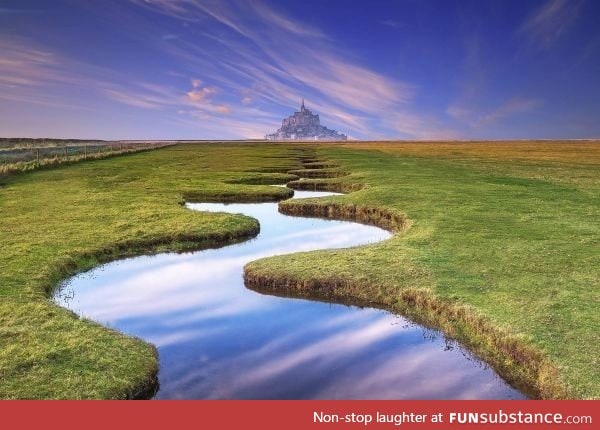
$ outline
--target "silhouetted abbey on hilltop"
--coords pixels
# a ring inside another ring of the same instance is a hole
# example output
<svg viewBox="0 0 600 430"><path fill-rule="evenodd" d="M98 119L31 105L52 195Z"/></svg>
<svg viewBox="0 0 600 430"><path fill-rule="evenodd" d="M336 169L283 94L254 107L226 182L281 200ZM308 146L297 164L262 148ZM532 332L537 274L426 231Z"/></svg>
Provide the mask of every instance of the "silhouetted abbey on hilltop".
<svg viewBox="0 0 600 430"><path fill-rule="evenodd" d="M269 140L346 140L347 136L336 131L321 125L318 113L314 114L304 106L304 99L302 99L301 109L282 121L282 127L274 133L265 135L265 138Z"/></svg>

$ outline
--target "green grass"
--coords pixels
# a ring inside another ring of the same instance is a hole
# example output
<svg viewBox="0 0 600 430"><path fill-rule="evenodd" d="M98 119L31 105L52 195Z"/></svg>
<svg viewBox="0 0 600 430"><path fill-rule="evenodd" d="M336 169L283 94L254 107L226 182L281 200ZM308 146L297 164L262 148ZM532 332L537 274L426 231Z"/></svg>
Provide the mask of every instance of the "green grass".
<svg viewBox="0 0 600 430"><path fill-rule="evenodd" d="M412 224L406 232L378 245L349 250L289 255L251 263L246 269L247 278L284 286L296 285L297 294L328 296L337 300L353 298L360 303L373 302L380 306L404 312L443 328L469 345L516 383L524 382L535 395L600 398L600 318L598 312L600 305L600 146L596 144L515 144L482 145L388 144L318 148L318 155L353 174L331 181L343 189L345 184L363 183L368 187L351 194L325 200L339 206L383 207L404 212ZM497 350L499 345L517 358L542 362L534 365L530 375ZM310 203L293 201L284 203L286 212L302 212ZM429 317L413 312L415 294L428 305L420 308L421 314L431 310ZM466 308L467 316L456 318L458 306L462 315Z"/></svg>
<svg viewBox="0 0 600 430"><path fill-rule="evenodd" d="M404 214L410 227L388 241L368 247L282 256L251 263L247 270L267 281L284 279L336 300L358 301L396 310L438 326L465 342L516 382L529 378L498 345L533 363L544 362L535 382L558 391L541 391L545 396L564 395L558 388L565 387L570 398L600 398L599 337L600 145L586 143L501 144L247 145L185 145L22 175L4 180L0 192L0 398L121 398L145 389L157 369L156 354L152 346L81 319L47 301L48 293L64 277L120 256L164 250L184 250L237 240L256 234L256 221L241 216L190 212L180 205L184 198L199 200L279 200L286 191L264 185L295 177L280 173L299 169L296 156L310 161L309 168L351 173L347 176L313 180L355 193L321 200L345 207L372 208L375 213ZM285 207L302 206L302 202L284 202ZM334 175L310 172L313 177Z"/></svg>
<svg viewBox="0 0 600 430"><path fill-rule="evenodd" d="M2 246L0 250L0 398L115 398L130 397L147 388L157 369L156 352L152 346L101 327L52 304L48 299L49 292L65 277L117 257L161 250L182 250L227 243L258 234L258 225L255 220L240 216L191 212L180 205L185 194L201 200L214 200L219 196L236 195L245 200L282 199L289 190L262 185L227 184L223 182L252 182L252 171L269 166L285 170L296 168L295 151L283 146L255 147L232 145L227 147L182 145L164 149L36 172L5 179L0 191L0 230L2 234ZM256 173L258 183L281 182L281 175Z"/></svg>

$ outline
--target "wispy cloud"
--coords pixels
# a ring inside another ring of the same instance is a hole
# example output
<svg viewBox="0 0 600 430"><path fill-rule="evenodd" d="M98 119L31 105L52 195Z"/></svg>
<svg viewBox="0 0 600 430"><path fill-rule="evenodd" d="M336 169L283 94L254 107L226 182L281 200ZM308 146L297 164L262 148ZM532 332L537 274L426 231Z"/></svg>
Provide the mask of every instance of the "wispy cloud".
<svg viewBox="0 0 600 430"><path fill-rule="evenodd" d="M486 134L486 128L491 126L505 118L530 112L542 105L541 99L512 94L506 94L504 99L495 99L490 104L491 89L493 85L492 71L485 58L485 42L480 30L469 30L464 33L464 58L462 68L462 77L458 84L459 91L454 100L447 106L445 113L456 123L465 127L471 132L475 131L479 134Z"/></svg>
<svg viewBox="0 0 600 430"><path fill-rule="evenodd" d="M289 33L295 34L300 36L324 39L328 37L321 31L311 26L299 23L277 12L271 8L260 2L255 2L254 5L256 13L266 22L270 22L281 29Z"/></svg>
<svg viewBox="0 0 600 430"><path fill-rule="evenodd" d="M100 85L102 93L109 99L129 106L145 109L161 109L174 108L182 104L182 97L178 95L176 91L167 87L140 82L136 83L129 83L129 85L115 84L110 84Z"/></svg>
<svg viewBox="0 0 600 430"><path fill-rule="evenodd" d="M202 102L208 99L211 95L216 93L218 91L212 87L205 87L203 88L194 88L186 93L187 99L194 103Z"/></svg>
<svg viewBox="0 0 600 430"><path fill-rule="evenodd" d="M64 88L87 87L93 85L94 81L75 71L78 67L75 62L71 62L67 58L47 49L31 44L27 39L5 35L0 38L0 88L0 99L50 107L88 109L88 106L75 98L65 97Z"/></svg>
<svg viewBox="0 0 600 430"><path fill-rule="evenodd" d="M171 18L174 22L147 19L147 14L132 14L136 36L141 42L154 41L157 50L169 60L168 81L88 64L22 39L1 38L0 84L5 90L0 97L39 103L65 103L70 96L81 104L91 106L107 101L132 108L159 112L165 120L192 126L213 136L218 134L217 126L221 127L223 137L261 137L279 126L282 114L297 106L301 97L305 97L310 108L320 113L323 123L357 138L419 138L453 132L438 124L435 118L419 114L411 107L420 89L417 85L376 71L351 53L342 49L322 30L294 19L261 1L251 2L236 0L205 2L197 0L129 0L136 6Z"/></svg>
<svg viewBox="0 0 600 430"><path fill-rule="evenodd" d="M52 107L76 109L93 108L94 103L89 100L98 100L98 96L120 104L140 109L162 110L177 117L179 111L192 108L199 112L206 112L218 115L229 114L232 110L228 105L213 101L213 96L220 92L216 87L202 86L202 80L192 79L189 84L191 88L185 89L133 79L114 73L109 70L76 61L68 57L35 45L26 39L3 37L0 41L0 51L4 52L0 60L0 99Z"/></svg>
<svg viewBox="0 0 600 430"><path fill-rule="evenodd" d="M410 112L402 111L393 112L386 116L383 121L385 126L395 131L397 136L412 138L419 140L433 140L456 139L462 138L460 133L454 129L448 126L443 124L433 116L429 116L417 115Z"/></svg>
<svg viewBox="0 0 600 430"><path fill-rule="evenodd" d="M493 124L505 118L529 112L542 105L542 101L538 99L531 99L519 97L513 97L500 104L492 109L486 110L478 108L478 109L459 104L449 105L445 112L451 117L465 124L474 129L480 129Z"/></svg>
<svg viewBox="0 0 600 430"><path fill-rule="evenodd" d="M382 21L379 23L385 26L397 29L402 28L402 24L399 22L394 20L388 19Z"/></svg>
<svg viewBox="0 0 600 430"><path fill-rule="evenodd" d="M2 37L0 40L0 52L2 52L0 59L0 85L5 85L10 87L20 85L33 85L42 81L63 81L65 75L58 73L60 60L56 55L49 51L35 48L30 46L22 39L18 38Z"/></svg>
<svg viewBox="0 0 600 430"><path fill-rule="evenodd" d="M408 109L417 92L415 85L377 72L362 64L358 59L334 46L329 37L320 30L292 19L262 2L245 2L233 0L213 3L207 3L194 0L156 0L151 2L132 0L135 4L190 23L212 21L222 26L203 25L200 36L211 43L203 44L179 38L164 46L166 53L183 61L192 73L201 74L203 79L227 91L244 95L238 99L242 107L251 103L260 107L277 105L288 109L298 103L301 96L305 96L311 107L318 110L331 125L361 137L371 137L382 124L382 117L390 112ZM195 98L206 100L205 93L189 94ZM396 127L387 130L388 133L397 133ZM411 130L409 137L417 137Z"/></svg>
<svg viewBox="0 0 600 430"><path fill-rule="evenodd" d="M542 48L548 49L553 46L562 34L564 34L577 18L581 2L580 0L549 0L536 10L523 22L518 31L528 36L530 40Z"/></svg>
<svg viewBox="0 0 600 430"><path fill-rule="evenodd" d="M9 15L34 14L40 13L43 11L36 9L14 8L12 8L0 7L0 15L5 14L5 15Z"/></svg>
<svg viewBox="0 0 600 430"><path fill-rule="evenodd" d="M236 109L235 114L229 115L213 115L201 110L179 110L180 117L171 119L173 122L193 128L207 138L224 139L238 139L242 138L255 139L263 139L266 130L273 129L279 122L277 116L261 116L255 115L253 120L249 121L244 115L256 114L256 112L240 111Z"/></svg>
<svg viewBox="0 0 600 430"><path fill-rule="evenodd" d="M507 117L510 117L517 114L529 112L540 106L543 103L538 99L531 99L515 97L508 100L490 112L481 117L480 122L483 125L490 124Z"/></svg>

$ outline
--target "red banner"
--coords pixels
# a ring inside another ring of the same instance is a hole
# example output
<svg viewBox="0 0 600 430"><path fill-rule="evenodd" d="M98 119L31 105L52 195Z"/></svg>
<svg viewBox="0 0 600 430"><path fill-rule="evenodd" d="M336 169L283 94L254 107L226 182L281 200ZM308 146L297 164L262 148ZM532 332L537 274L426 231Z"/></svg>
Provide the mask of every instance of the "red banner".
<svg viewBox="0 0 600 430"><path fill-rule="evenodd" d="M0 408L3 428L27 429L56 428L65 429L97 429L140 428L145 430L154 429L244 429L278 430L313 429L317 430L422 429L569 429L600 429L600 403L596 401L131 401L1 401Z"/></svg>

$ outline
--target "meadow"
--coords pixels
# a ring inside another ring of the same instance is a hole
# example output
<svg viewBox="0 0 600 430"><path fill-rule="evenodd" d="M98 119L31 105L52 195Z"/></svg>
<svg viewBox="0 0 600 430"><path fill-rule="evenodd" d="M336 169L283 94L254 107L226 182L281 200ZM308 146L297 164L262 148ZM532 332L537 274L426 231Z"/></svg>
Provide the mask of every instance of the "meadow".
<svg viewBox="0 0 600 430"><path fill-rule="evenodd" d="M335 144L184 144L152 151L58 167L2 179L0 189L0 398L128 398L140 396L152 387L158 364L155 348L138 339L132 339L55 306L49 300L50 292L66 277L119 257L170 250L183 251L218 246L255 236L259 229L257 222L244 216L192 212L181 206L183 201L252 201L283 200L291 194L287 189L267 186L290 181L295 188L344 190L350 194L317 200L281 202L280 210L289 214L353 219L379 225L397 232L391 240L365 247L288 255L251 262L244 271L248 286L264 293L307 297L385 308L446 331L496 368L506 379L537 398L600 398L599 340L600 144L593 142L371 143ZM309 177L300 182L297 175Z"/></svg>

